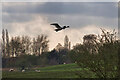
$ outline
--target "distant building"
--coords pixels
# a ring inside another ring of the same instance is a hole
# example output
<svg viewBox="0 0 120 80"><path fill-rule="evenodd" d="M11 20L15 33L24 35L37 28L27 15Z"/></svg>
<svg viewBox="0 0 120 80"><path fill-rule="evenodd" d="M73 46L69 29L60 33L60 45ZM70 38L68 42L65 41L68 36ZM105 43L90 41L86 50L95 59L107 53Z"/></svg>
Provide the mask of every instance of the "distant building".
<svg viewBox="0 0 120 80"><path fill-rule="evenodd" d="M55 50L59 52L61 50L65 49L70 50L71 48L71 42L69 40L68 36L66 35L64 39L64 46L62 46L59 42L55 48Z"/></svg>
<svg viewBox="0 0 120 80"><path fill-rule="evenodd" d="M68 36L66 35L64 39L64 48L70 50L71 46L71 42L69 40Z"/></svg>
<svg viewBox="0 0 120 80"><path fill-rule="evenodd" d="M65 48L59 43L58 44L55 48L55 50L59 52L61 50Z"/></svg>

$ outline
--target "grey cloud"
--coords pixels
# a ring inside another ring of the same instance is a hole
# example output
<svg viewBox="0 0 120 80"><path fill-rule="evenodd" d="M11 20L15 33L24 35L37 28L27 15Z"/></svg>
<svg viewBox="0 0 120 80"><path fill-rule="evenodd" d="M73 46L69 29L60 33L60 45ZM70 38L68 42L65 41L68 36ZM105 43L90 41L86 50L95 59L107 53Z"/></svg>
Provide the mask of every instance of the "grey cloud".
<svg viewBox="0 0 120 80"><path fill-rule="evenodd" d="M34 19L38 16L42 16L46 18L47 18L49 24L50 23L57 22L62 25L70 25L72 29L73 28L77 28L82 27L89 25L103 26L106 27L104 26L111 27L115 27L115 29L118 25L117 24L117 18L106 18L93 16L89 16L75 15L72 16L68 15L34 15L34 16L30 14L26 15L22 15L24 14L20 15L9 15L5 16L4 14L3 19L3 24L14 23L22 23L27 22L34 21Z"/></svg>
<svg viewBox="0 0 120 80"><path fill-rule="evenodd" d="M91 16L79 16L81 15L72 16L66 15L68 16L59 15L61 16L51 15L47 15L47 17L50 23L51 22L57 22L61 24L62 25L68 25L72 27L70 28L78 28L90 25L94 25L104 27L112 27L113 29L113 27L117 29L117 25L118 27L117 22L117 18L111 19L112 18L108 19L110 18L106 18Z"/></svg>
<svg viewBox="0 0 120 80"><path fill-rule="evenodd" d="M3 23L8 23L17 22L21 22L19 23L24 22L30 21L34 19L34 16L33 15L25 14L4 14L3 12L2 19Z"/></svg>
<svg viewBox="0 0 120 80"><path fill-rule="evenodd" d="M27 5L6 6L3 5L3 12L12 13L18 13L23 14L25 13L34 14L38 13L36 14L59 14L57 15L62 14L66 15L69 14L74 15L78 14L80 15L95 16L110 17L117 17L117 9L118 11L116 4L117 6L117 2L106 2L108 3L102 2L65 2L67 3L63 2L46 2L48 3L41 4L37 3L39 4L33 5L28 3Z"/></svg>
<svg viewBox="0 0 120 80"><path fill-rule="evenodd" d="M15 5L17 4L15 3L6 3L10 5L8 6L3 4L3 22L4 24L13 23L18 22L16 23L28 22L34 20L35 16L42 16L47 17L49 23L54 22L58 22L62 25L70 25L72 29L73 28L77 28L82 27L89 25L94 25L92 24L99 26L104 26L117 27L117 6L116 8L117 3L112 3L114 2L109 3L105 3L99 2L101 3L85 2L66 2L63 3L59 2L48 2L43 4L39 3L20 3L19 5Z"/></svg>

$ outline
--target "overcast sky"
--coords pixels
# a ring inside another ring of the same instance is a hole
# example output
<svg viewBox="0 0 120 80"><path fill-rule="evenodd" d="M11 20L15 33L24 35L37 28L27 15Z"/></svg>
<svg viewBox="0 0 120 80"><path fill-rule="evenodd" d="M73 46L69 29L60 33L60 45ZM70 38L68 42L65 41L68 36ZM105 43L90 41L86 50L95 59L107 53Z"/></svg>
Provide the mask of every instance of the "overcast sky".
<svg viewBox="0 0 120 80"><path fill-rule="evenodd" d="M69 38L73 46L74 44L82 42L82 37L86 34L99 34L101 33L100 28L103 28L109 30L116 29L117 31L118 13L118 7L117 2L35 2L37 3L22 2L16 3L18 2L11 3L7 2L2 4L2 15L3 27L4 29L8 29L10 36L24 35L28 35L32 37L35 37L40 34L44 34L48 36L48 38L50 41L49 45L50 49L54 48L57 44L57 43L61 43L63 46L64 36L67 35L68 35ZM71 27L68 29L64 30L57 33L54 31L54 27L49 24L55 22L59 23L62 27L64 25L68 25Z"/></svg>
<svg viewBox="0 0 120 80"><path fill-rule="evenodd" d="M0 0L3 2L116 2L120 1L120 0Z"/></svg>

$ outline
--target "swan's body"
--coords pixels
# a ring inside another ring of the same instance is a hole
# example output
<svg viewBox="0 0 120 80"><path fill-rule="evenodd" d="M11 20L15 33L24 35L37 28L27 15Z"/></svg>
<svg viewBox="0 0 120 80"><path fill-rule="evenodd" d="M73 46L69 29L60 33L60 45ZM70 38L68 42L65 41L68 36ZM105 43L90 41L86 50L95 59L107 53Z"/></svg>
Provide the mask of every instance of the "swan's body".
<svg viewBox="0 0 120 80"><path fill-rule="evenodd" d="M53 23L49 25L54 25L57 29L54 30L57 32L63 29L68 28L69 28L69 26L65 26L61 27L58 23Z"/></svg>

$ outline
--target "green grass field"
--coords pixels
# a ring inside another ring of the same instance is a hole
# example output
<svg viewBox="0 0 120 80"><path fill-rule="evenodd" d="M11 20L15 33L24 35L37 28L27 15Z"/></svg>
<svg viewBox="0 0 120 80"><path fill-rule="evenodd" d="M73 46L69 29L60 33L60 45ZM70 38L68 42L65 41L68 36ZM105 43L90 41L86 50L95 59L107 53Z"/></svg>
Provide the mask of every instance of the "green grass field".
<svg viewBox="0 0 120 80"><path fill-rule="evenodd" d="M68 64L58 65L46 67L38 68L36 69L41 71L39 72L35 72L35 70L25 71L27 72L22 72L18 71L14 72L3 71L2 76L4 78L95 78L95 74L94 73L89 71L89 70L81 68L76 64L75 63L73 64Z"/></svg>

